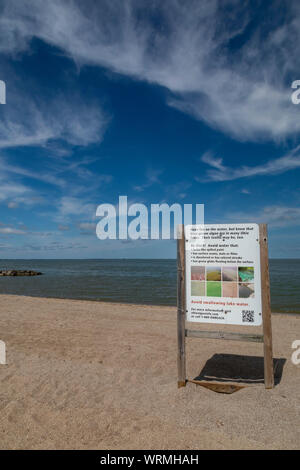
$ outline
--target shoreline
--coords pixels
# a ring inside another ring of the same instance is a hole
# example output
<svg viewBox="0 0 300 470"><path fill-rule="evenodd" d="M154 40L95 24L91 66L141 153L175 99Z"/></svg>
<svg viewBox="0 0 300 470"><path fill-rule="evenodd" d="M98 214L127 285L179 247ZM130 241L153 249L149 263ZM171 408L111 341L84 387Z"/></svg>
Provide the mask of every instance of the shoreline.
<svg viewBox="0 0 300 470"><path fill-rule="evenodd" d="M57 300L64 300L78 302L90 302L102 304L111 304L112 306L116 305L140 307L155 307L161 309L161 308L172 309L177 309L177 305L155 304L144 304L128 302L119 302L117 301L113 302L109 300L85 299L79 299L64 297L47 297L28 295L16 294L4 293L0 293L0 298L3 296L19 297L26 298L34 299ZM286 315L295 316L300 315L300 311L298 312L275 312L271 311L272 315Z"/></svg>
<svg viewBox="0 0 300 470"><path fill-rule="evenodd" d="M246 387L231 395L217 393L189 382L185 388L177 389L177 322L176 307L159 307L155 306L6 295L0 295L0 339L6 343L7 365L0 365L1 396L0 407L1 449L245 449L300 449L299 418L299 367L291 362L291 344L297 337L300 325L299 317L282 314L273 316L273 340L276 363L276 387L266 392L263 382L263 348L262 344L231 341L187 339L187 377L194 380L200 374L228 381L240 381ZM222 325L222 330L259 332L262 327ZM215 329L216 325L205 324L205 329Z"/></svg>

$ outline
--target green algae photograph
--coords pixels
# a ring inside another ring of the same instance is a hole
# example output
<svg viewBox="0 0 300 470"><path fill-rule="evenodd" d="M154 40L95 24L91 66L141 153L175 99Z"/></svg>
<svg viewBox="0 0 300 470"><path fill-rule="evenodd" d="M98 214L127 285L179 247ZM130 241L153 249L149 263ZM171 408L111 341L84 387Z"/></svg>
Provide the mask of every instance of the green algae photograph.
<svg viewBox="0 0 300 470"><path fill-rule="evenodd" d="M209 297L221 297L222 293L222 289L221 282L215 281L209 281L208 283L207 281L206 294Z"/></svg>
<svg viewBox="0 0 300 470"><path fill-rule="evenodd" d="M254 268L252 267L239 267L238 269L238 273L239 281L242 282L250 282L254 280Z"/></svg>
<svg viewBox="0 0 300 470"><path fill-rule="evenodd" d="M206 270L206 280L209 281L221 281L221 267L207 267Z"/></svg>

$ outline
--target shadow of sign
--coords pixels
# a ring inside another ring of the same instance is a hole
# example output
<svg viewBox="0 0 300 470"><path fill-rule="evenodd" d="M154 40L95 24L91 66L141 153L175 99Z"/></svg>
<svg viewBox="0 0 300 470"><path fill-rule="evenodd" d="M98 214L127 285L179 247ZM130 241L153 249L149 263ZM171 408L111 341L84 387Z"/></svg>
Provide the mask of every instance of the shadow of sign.
<svg viewBox="0 0 300 470"><path fill-rule="evenodd" d="M193 380L201 382L202 381L210 382L208 381L221 382L233 382L243 384L264 384L264 358L255 356L247 356L227 354L214 354L207 362L197 377L196 376ZM273 358L274 372L274 379L275 385L279 384L282 377L283 369L286 359L284 358Z"/></svg>

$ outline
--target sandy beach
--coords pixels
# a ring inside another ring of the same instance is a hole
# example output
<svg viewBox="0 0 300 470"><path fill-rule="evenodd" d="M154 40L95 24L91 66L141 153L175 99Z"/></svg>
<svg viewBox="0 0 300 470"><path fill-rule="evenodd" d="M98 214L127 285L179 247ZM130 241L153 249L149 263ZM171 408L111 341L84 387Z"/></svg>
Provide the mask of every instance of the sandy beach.
<svg viewBox="0 0 300 470"><path fill-rule="evenodd" d="M187 369L189 378L219 375L223 379L243 377L246 387L230 395L217 393L192 383L181 389L177 388L176 309L172 307L160 307L0 295L0 339L6 342L7 365L0 365L0 423L0 449L274 449L300 449L300 367L291 362L291 343L300 337L300 316L273 315L274 358L278 359L276 370L276 388L266 392L262 380L262 358L263 348L261 344L191 338L187 340ZM222 327L228 331L261 332L259 327ZM217 330L218 326L198 324L196 328Z"/></svg>

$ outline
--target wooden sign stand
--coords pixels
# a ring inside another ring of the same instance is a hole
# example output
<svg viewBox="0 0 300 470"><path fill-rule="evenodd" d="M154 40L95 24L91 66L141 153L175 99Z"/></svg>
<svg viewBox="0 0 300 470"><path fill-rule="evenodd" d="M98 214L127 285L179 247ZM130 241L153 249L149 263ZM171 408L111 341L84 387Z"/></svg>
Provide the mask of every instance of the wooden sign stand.
<svg viewBox="0 0 300 470"><path fill-rule="evenodd" d="M185 286L186 282L185 243L185 238L184 225L178 225L177 254L177 317L178 351L177 360L178 366L178 388L186 386L186 354L185 347L186 337L218 339L259 342L264 343L264 381L266 390L274 387L274 376L273 361L272 338L269 273L268 252L267 224L259 224L260 260L261 268L262 313L263 329L263 335L233 333L217 331L189 330L185 328L186 308L186 290Z"/></svg>

